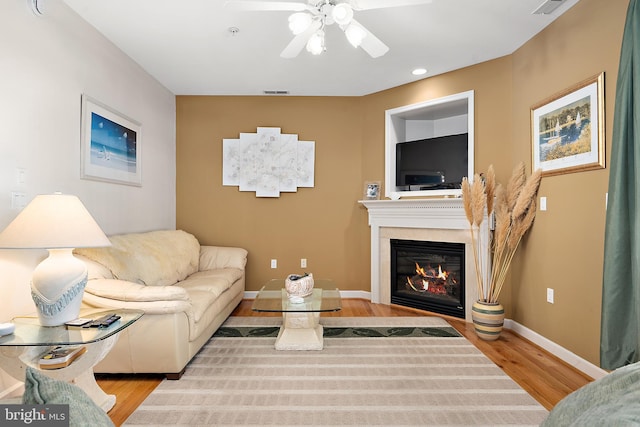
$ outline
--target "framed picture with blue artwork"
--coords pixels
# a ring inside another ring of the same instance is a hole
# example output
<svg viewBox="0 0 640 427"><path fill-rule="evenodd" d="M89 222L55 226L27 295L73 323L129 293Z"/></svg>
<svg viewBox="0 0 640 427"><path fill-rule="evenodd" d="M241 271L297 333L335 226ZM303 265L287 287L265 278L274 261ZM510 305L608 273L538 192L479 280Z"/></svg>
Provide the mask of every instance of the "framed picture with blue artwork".
<svg viewBox="0 0 640 427"><path fill-rule="evenodd" d="M100 102L86 95L82 95L81 143L81 178L106 182L138 186L142 186L142 177L141 162L142 158L141 129L141 124Z"/></svg>
<svg viewBox="0 0 640 427"><path fill-rule="evenodd" d="M532 160L533 170L541 169L544 176L605 168L604 125L604 73L600 73L538 104L531 109L532 140Z"/></svg>

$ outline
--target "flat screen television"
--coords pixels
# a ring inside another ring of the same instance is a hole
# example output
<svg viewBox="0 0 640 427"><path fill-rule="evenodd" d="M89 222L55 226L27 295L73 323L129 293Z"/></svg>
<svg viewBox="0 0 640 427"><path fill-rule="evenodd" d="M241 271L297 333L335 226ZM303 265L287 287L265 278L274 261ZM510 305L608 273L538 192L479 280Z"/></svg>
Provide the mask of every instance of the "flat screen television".
<svg viewBox="0 0 640 427"><path fill-rule="evenodd" d="M396 185L400 191L411 191L449 189L457 189L461 187L462 178L468 175L468 133L450 135L400 143L396 144Z"/></svg>

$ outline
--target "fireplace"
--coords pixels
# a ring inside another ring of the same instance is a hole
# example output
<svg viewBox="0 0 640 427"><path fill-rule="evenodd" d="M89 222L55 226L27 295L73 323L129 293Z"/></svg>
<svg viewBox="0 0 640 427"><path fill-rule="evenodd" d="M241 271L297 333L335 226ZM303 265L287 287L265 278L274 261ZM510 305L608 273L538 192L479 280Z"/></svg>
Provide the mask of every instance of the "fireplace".
<svg viewBox="0 0 640 427"><path fill-rule="evenodd" d="M391 303L420 309L465 319L465 245L461 243L390 239L391 271L390 283Z"/></svg>
<svg viewBox="0 0 640 427"><path fill-rule="evenodd" d="M464 268L467 273L462 287L464 292L464 321L471 322L472 303L478 298L476 274L470 274L475 271L473 256L473 243L470 236L468 223L461 198L446 198L442 199L370 200L360 202L367 208L371 230L371 302L389 305L391 301L390 282L391 270L390 239L454 243L463 244L465 248L464 257ZM489 221L485 214L476 243L479 251L486 254L489 232L488 227ZM483 263L480 267L484 274L489 265Z"/></svg>

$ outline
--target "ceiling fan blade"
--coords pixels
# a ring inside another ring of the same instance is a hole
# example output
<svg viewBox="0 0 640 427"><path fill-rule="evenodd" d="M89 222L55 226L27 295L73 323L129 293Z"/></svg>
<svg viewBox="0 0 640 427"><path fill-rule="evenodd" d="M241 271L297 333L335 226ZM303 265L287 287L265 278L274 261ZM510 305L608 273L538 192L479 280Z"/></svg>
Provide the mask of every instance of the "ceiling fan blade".
<svg viewBox="0 0 640 427"><path fill-rule="evenodd" d="M361 28L367 35L363 38L359 47L366 51L372 58L376 58L384 55L389 51L389 47L358 22L354 18L349 25L355 25Z"/></svg>
<svg viewBox="0 0 640 427"><path fill-rule="evenodd" d="M354 10L366 10L384 8L407 6L419 5L431 3L433 0L349 0L348 2Z"/></svg>
<svg viewBox="0 0 640 427"><path fill-rule="evenodd" d="M309 10L310 6L306 3L279 1L270 1L248 0L229 0L225 2L224 7L229 10L244 11L302 11Z"/></svg>
<svg viewBox="0 0 640 427"><path fill-rule="evenodd" d="M314 20L311 24L308 29L301 33L295 36L289 44L285 48L281 53L280 56L288 59L296 57L300 53L307 43L312 34L321 28L322 24L319 20Z"/></svg>

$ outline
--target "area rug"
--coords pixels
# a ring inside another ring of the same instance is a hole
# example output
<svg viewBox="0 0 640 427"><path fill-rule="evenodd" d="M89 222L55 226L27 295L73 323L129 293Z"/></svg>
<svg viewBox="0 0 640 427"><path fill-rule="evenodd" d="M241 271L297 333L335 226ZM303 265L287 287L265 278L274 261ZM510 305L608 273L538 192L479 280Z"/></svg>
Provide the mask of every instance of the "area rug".
<svg viewBox="0 0 640 427"><path fill-rule="evenodd" d="M275 337L266 331L275 330L282 318L231 317L188 366L182 378L177 381L164 380L126 421L125 426L259 426L268 425L289 426L320 425L375 426L538 426L549 413L492 362L442 319L429 317L359 318L321 318L325 330L324 349L320 351L278 351L274 349ZM333 335L333 329L344 332Z"/></svg>

